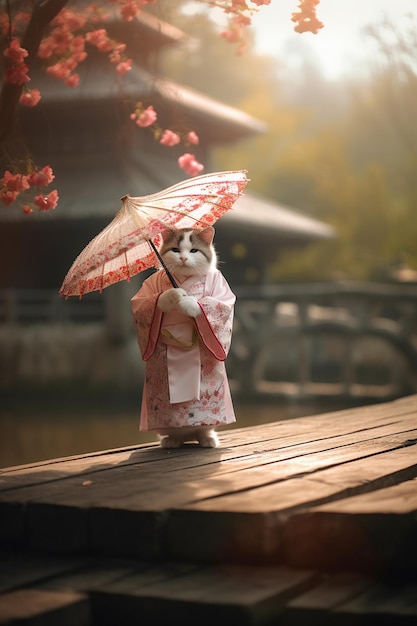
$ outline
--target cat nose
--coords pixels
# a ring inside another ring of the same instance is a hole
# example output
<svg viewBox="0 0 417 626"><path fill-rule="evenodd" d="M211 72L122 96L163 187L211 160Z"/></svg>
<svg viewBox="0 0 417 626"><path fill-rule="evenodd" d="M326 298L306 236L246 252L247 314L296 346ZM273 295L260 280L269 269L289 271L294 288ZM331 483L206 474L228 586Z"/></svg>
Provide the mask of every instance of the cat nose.
<svg viewBox="0 0 417 626"><path fill-rule="evenodd" d="M183 256L181 256L179 257L182 262L185 262L187 259L187 257Z"/></svg>

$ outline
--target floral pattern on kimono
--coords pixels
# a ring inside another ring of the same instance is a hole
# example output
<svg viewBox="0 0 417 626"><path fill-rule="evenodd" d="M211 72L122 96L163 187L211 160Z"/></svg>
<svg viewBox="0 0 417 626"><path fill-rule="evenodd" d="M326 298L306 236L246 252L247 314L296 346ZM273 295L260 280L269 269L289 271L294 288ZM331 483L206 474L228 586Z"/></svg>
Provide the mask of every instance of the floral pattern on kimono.
<svg viewBox="0 0 417 626"><path fill-rule="evenodd" d="M132 310L142 357L146 363L145 378L142 399L140 429L144 431L187 426L215 426L235 422L235 416L224 362L230 348L232 331L235 297L221 272L215 269L200 277L189 277L182 281L175 277L179 286L198 300L202 312L195 318L191 318L178 311L164 313L156 306L160 294L173 286L162 269L145 280L140 290L132 299Z"/></svg>

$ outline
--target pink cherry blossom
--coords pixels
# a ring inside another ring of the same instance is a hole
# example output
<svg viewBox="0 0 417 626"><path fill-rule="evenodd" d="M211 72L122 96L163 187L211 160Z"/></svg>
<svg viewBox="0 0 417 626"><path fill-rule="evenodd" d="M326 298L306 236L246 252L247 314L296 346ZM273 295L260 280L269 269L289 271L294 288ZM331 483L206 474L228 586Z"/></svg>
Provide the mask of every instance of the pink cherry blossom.
<svg viewBox="0 0 417 626"><path fill-rule="evenodd" d="M131 0L126 2L121 6L120 12L124 20L129 22L133 20L138 14L140 11L139 7L138 7L134 1Z"/></svg>
<svg viewBox="0 0 417 626"><path fill-rule="evenodd" d="M52 168L49 166L45 166L40 170L30 173L27 178L30 186L40 187L45 186L49 184L53 181L55 177Z"/></svg>
<svg viewBox="0 0 417 626"><path fill-rule="evenodd" d="M59 198L57 190L52 190L48 195L40 194L34 197L34 204L38 207L40 211L46 211L51 210L56 208Z"/></svg>
<svg viewBox="0 0 417 626"><path fill-rule="evenodd" d="M71 69L67 66L65 62L57 62L46 69L47 73L55 78L62 80L66 80L71 74Z"/></svg>
<svg viewBox="0 0 417 626"><path fill-rule="evenodd" d="M53 40L53 47L55 55L63 55L69 49L74 38L72 33L68 29L64 28L56 28L53 32L51 36Z"/></svg>
<svg viewBox="0 0 417 626"><path fill-rule="evenodd" d="M39 58L44 59L50 58L54 53L54 41L52 37L46 37L41 43L38 50L37 55Z"/></svg>
<svg viewBox="0 0 417 626"><path fill-rule="evenodd" d="M6 206L10 206L16 199L19 194L17 191L12 191L5 189L7 190L4 190L0 191L0 199Z"/></svg>
<svg viewBox="0 0 417 626"><path fill-rule="evenodd" d="M22 206L22 211L26 214L28 215L33 214L33 210L31 206L27 204Z"/></svg>
<svg viewBox="0 0 417 626"><path fill-rule="evenodd" d="M186 153L178 158L178 163L181 168L188 174L192 176L198 175L205 168L202 164L198 162L193 154L189 153Z"/></svg>
<svg viewBox="0 0 417 626"><path fill-rule="evenodd" d="M137 119L136 120L136 124L141 127L147 127L153 124L157 119L157 114L152 106L148 106L140 115L136 115Z"/></svg>
<svg viewBox="0 0 417 626"><path fill-rule="evenodd" d="M10 171L6 170L3 179L0 179L0 185L4 186L7 190L19 193L29 188L30 185L26 176L19 173L13 175Z"/></svg>
<svg viewBox="0 0 417 626"><path fill-rule="evenodd" d="M187 134L186 138L189 143L197 145L199 144L199 138L197 134L193 131L191 131Z"/></svg>
<svg viewBox="0 0 417 626"><path fill-rule="evenodd" d="M29 55L26 49L21 47L18 40L14 39L11 42L8 48L5 49L3 54L13 63L17 65L23 64L23 59Z"/></svg>
<svg viewBox="0 0 417 626"><path fill-rule="evenodd" d="M96 29L98 30L88 32L85 37L86 41L95 46L99 50L103 52L112 51L113 45L107 34L107 31L104 29Z"/></svg>
<svg viewBox="0 0 417 626"><path fill-rule="evenodd" d="M116 64L122 61L122 54L125 50L126 48L126 44L116 44L109 55L109 58L111 62Z"/></svg>
<svg viewBox="0 0 417 626"><path fill-rule="evenodd" d="M296 23L294 30L299 33L310 32L317 35L318 31L325 25L317 18L316 11L316 7L319 3L320 0L300 0L298 5L299 11L292 13L291 20Z"/></svg>
<svg viewBox="0 0 417 626"><path fill-rule="evenodd" d="M79 82L80 79L78 74L74 74L70 76L65 80L65 84L70 87L74 87L78 86Z"/></svg>
<svg viewBox="0 0 417 626"><path fill-rule="evenodd" d="M64 7L53 20L53 25L63 26L72 32L79 30L83 28L87 20L86 15L80 12L76 12L70 9Z"/></svg>
<svg viewBox="0 0 417 626"><path fill-rule="evenodd" d="M31 107L33 107L37 105L41 98L40 90L36 89L32 89L30 90L25 92L20 96L19 103L24 106Z"/></svg>
<svg viewBox="0 0 417 626"><path fill-rule="evenodd" d="M13 84L21 85L31 80L27 75L29 68L25 63L21 63L23 64L12 66L7 68L5 72L5 78L6 82Z"/></svg>
<svg viewBox="0 0 417 626"><path fill-rule="evenodd" d="M132 59L127 59L126 61L122 61L116 65L116 71L119 75L123 75L124 74L132 69Z"/></svg>
<svg viewBox="0 0 417 626"><path fill-rule="evenodd" d="M165 130L160 140L160 143L167 146L172 146L176 145L180 142L180 138L178 134L168 129L166 130Z"/></svg>
<svg viewBox="0 0 417 626"><path fill-rule="evenodd" d="M73 53L80 52L84 52L85 46L85 41L83 36L80 35L73 38L71 44L71 49ZM88 54L84 54L84 59L87 55Z"/></svg>
<svg viewBox="0 0 417 626"><path fill-rule="evenodd" d="M230 29L220 32L220 37L224 38L225 39L230 43L234 43L240 41L240 40L242 36L242 32L239 30L235 28L230 28Z"/></svg>

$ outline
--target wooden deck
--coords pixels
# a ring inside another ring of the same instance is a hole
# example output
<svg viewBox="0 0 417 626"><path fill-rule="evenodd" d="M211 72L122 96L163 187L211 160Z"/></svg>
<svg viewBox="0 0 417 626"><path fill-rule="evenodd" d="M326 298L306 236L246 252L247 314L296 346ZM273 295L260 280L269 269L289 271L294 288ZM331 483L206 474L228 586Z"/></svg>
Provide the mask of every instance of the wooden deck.
<svg viewBox="0 0 417 626"><path fill-rule="evenodd" d="M392 402L220 433L222 447L212 450L189 445L177 450L164 450L152 444L113 450L0 470L0 523L1 529L0 624L103 626L191 624L304 626L308 624L402 626L417 623L417 395Z"/></svg>

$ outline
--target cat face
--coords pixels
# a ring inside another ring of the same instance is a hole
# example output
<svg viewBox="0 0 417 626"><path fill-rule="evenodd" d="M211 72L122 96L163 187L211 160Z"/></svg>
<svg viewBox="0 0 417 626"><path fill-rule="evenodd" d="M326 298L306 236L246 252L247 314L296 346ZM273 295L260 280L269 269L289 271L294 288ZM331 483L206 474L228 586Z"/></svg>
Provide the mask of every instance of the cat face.
<svg viewBox="0 0 417 626"><path fill-rule="evenodd" d="M206 274L210 268L216 267L217 260L212 242L214 235L214 230L211 226L201 231L190 229L167 230L162 233L163 243L160 249L160 253L169 271L181 277L186 277L194 275L199 276Z"/></svg>

